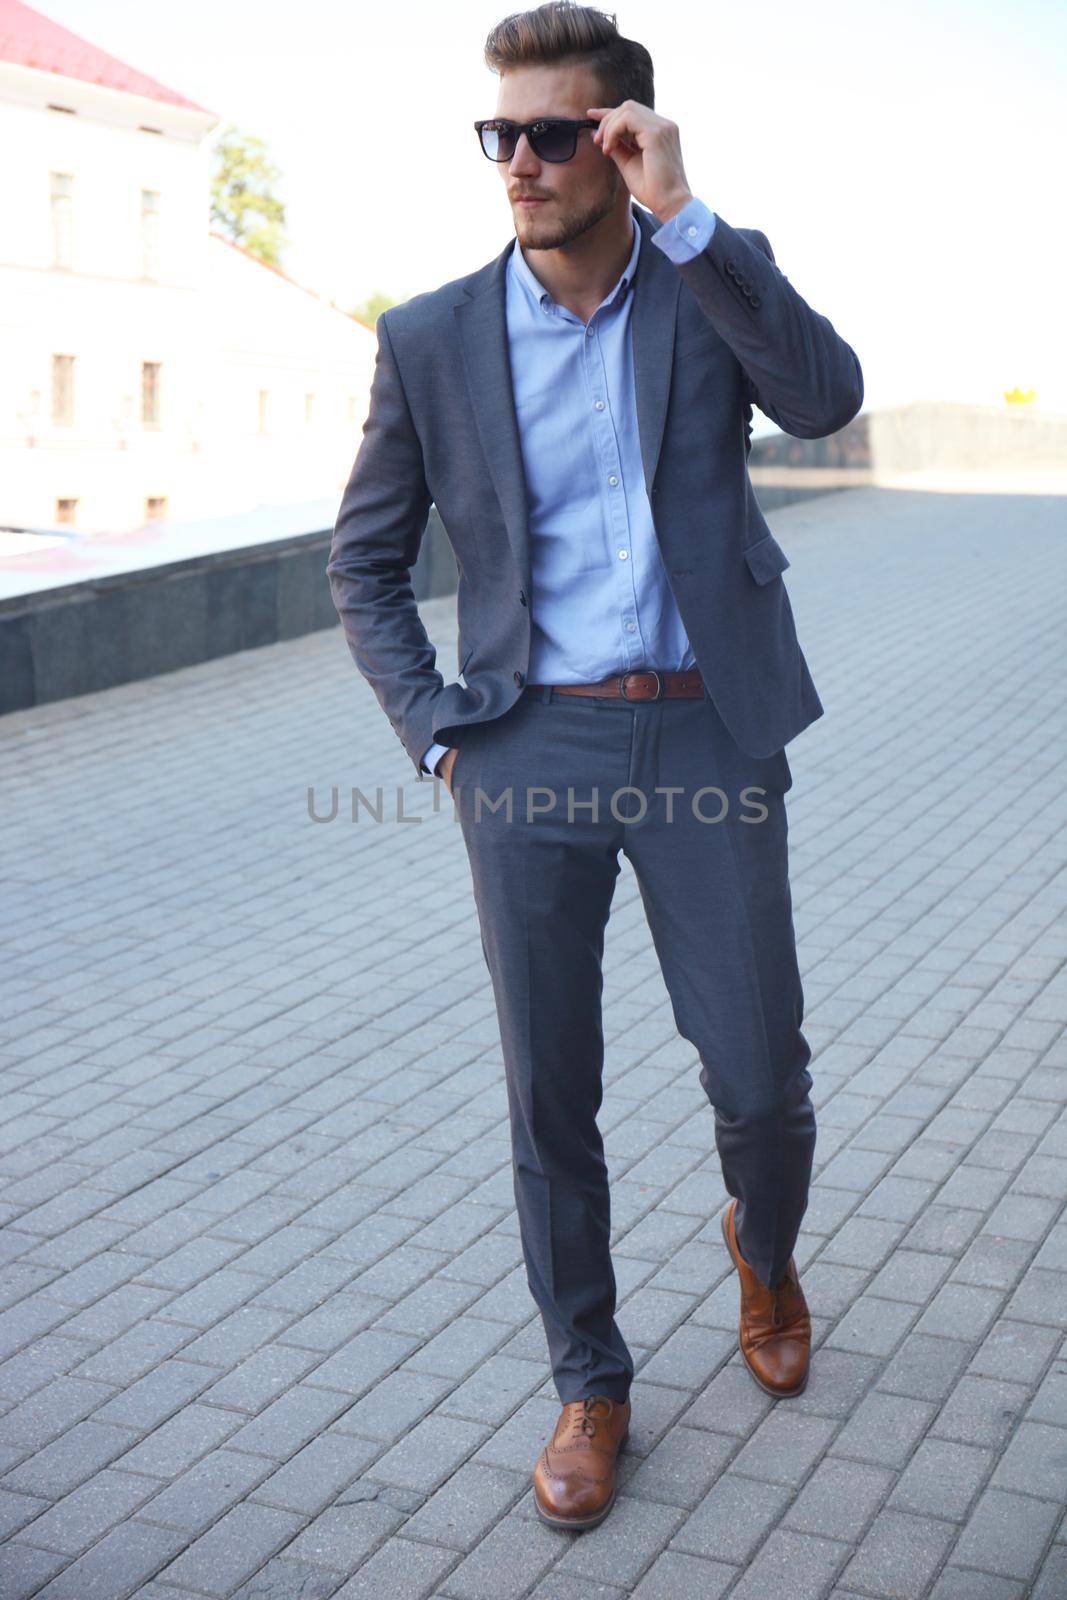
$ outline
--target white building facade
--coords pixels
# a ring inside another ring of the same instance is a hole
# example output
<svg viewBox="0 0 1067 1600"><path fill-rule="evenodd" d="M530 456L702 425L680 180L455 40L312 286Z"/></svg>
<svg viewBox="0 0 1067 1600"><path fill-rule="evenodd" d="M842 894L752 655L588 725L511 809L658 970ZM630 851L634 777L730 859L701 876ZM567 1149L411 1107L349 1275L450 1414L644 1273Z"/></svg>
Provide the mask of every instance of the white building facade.
<svg viewBox="0 0 1067 1600"><path fill-rule="evenodd" d="M375 332L210 230L210 151L206 142L219 117L103 53L31 8L3 0L5 30L0 31L0 150L7 197L0 211L0 527L65 528L87 533L133 531L154 520L181 521L327 497L344 489L367 411L376 345Z"/></svg>

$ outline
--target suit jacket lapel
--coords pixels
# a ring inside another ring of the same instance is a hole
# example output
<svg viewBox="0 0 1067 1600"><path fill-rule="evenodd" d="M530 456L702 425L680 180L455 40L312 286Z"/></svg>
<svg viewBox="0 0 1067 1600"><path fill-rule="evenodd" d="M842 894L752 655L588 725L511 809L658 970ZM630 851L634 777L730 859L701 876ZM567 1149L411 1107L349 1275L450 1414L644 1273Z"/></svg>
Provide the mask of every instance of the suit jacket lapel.
<svg viewBox="0 0 1067 1600"><path fill-rule="evenodd" d="M530 586L530 560L527 491L513 394L506 319L506 268L512 240L496 258L476 273L453 308L460 335L465 375L478 432L503 513L511 546L524 579ZM650 494L660 452L667 406L681 278L674 264L649 242L660 220L633 202L633 212L644 233L632 287L631 332L637 417L646 490Z"/></svg>

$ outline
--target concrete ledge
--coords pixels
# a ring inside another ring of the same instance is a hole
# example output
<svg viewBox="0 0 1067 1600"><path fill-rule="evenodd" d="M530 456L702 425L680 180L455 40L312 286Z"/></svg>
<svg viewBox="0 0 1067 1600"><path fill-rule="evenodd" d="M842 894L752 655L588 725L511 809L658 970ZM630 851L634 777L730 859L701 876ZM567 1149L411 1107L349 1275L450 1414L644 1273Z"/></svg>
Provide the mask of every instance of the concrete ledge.
<svg viewBox="0 0 1067 1600"><path fill-rule="evenodd" d="M325 572L333 530L326 529L97 577L81 577L72 583L0 599L0 714L160 674L245 649L298 637L339 623ZM420 556L411 578L417 600L455 591L455 559L436 508L431 508Z"/></svg>
<svg viewBox="0 0 1067 1600"><path fill-rule="evenodd" d="M334 506L317 501L303 508L261 507L254 513L213 524L148 529L150 542L137 548L103 538L80 541L77 555L62 555L51 573L14 560L6 567L7 593L0 592L0 714L148 677L239 651L339 625L325 573L333 526L295 533L290 530L331 517ZM838 433L813 441L778 433L752 439L748 470L763 511L868 485L922 490L971 488L975 492L1064 492L1062 463L1067 457L1067 417L1000 408L921 402L860 415ZM447 595L457 588L457 565L436 507L431 507L420 556L411 578L417 600Z"/></svg>

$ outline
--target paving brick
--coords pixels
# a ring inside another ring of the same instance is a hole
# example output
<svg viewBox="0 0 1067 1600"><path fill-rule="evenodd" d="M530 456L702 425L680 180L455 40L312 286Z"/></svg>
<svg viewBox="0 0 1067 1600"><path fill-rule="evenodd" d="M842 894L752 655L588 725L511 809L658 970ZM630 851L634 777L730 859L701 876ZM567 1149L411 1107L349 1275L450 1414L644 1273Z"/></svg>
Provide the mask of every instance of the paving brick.
<svg viewBox="0 0 1067 1600"><path fill-rule="evenodd" d="M393 1442L414 1427L451 1390L449 1380L399 1370L390 1374L339 1418L335 1427L339 1433L352 1433L368 1439Z"/></svg>
<svg viewBox="0 0 1067 1600"><path fill-rule="evenodd" d="M183 1535L170 1530L127 1519L56 1576L39 1592L49 1600L87 1600L106 1595L112 1600L126 1600L135 1593L140 1585L166 1567L185 1540Z"/></svg>
<svg viewBox="0 0 1067 1600"><path fill-rule="evenodd" d="M969 1372L975 1376L995 1378L1026 1385L1033 1385L1040 1379L1053 1353L1061 1344L1061 1335L1054 1329L1001 1318L990 1330L969 1364Z"/></svg>
<svg viewBox="0 0 1067 1600"><path fill-rule="evenodd" d="M348 1396L349 1400L365 1394L412 1351L418 1348L418 1340L412 1336L395 1333L385 1329L367 1328L357 1333L332 1355L310 1371L303 1387L337 1391ZM286 1335L286 1343L294 1332L291 1328Z"/></svg>
<svg viewBox="0 0 1067 1600"><path fill-rule="evenodd" d="M988 661L1025 658L1028 686L1062 676L1062 646L1016 556L1055 557L1054 502L1031 496L1017 540L1005 542L995 497L907 496L862 490L775 513L809 558L793 566L817 650L867 653L844 698L863 711L798 746L790 847L821 1126L814 1183L796 1251L815 1324L812 1372L805 1394L777 1404L754 1384L737 1351L737 1281L718 1232L725 1192L695 1046L679 1037L631 864L623 858L605 950L605 1140L611 1161L620 1318L635 1354L634 1413L613 1517L579 1540L538 1523L529 1474L560 1410L520 1253L496 1012L472 917L454 918L469 889L461 837L426 785L408 786L424 828L358 835L359 906L324 829L264 830L247 797L282 796L293 751L328 773L342 725L367 765L395 760L390 733L330 631L0 719L11 855L0 1081L0 1587L6 1600L177 1600L184 1592L240 1599L499 1594L502 1571L535 1600L612 1600L694 1593L795 1600L1058 1600L1067 1587L1062 1529L1067 1311L1067 1069L1062 773L1016 755L1063 745L1062 708L1046 695L987 696ZM842 613L836 555L892 512L892 537ZM204 833L204 765L188 757L207 724L230 729L208 766L238 801ZM909 638L908 669L950 689L927 698L921 725L899 713L900 639ZM84 829L65 829L50 774L58 761L78 787ZM912 620L941 581L960 601L917 639ZM423 603L431 625L454 641L454 596ZM294 922L288 884L316 885L316 917ZM412 923L412 881L450 929ZM847 806L836 793L830 766L858 780ZM136 848L164 827L168 859ZM123 804L115 803L114 750L122 750ZM79 900L41 889L90 885Z"/></svg>
<svg viewBox="0 0 1067 1600"><path fill-rule="evenodd" d="M529 1474L544 1444L552 1434L560 1414L560 1403L556 1397L539 1393L518 1408L503 1426L492 1432L477 1452L475 1460L480 1464L502 1467L508 1470Z"/></svg>
<svg viewBox="0 0 1067 1600"><path fill-rule="evenodd" d="M610 1518L596 1527L585 1531L580 1538L569 1537L569 1545L555 1569L560 1576L571 1576L617 1584L625 1589L631 1588L664 1547L685 1516L685 1512L676 1507L635 1499L624 1493L617 1501Z"/></svg>
<svg viewBox="0 0 1067 1600"><path fill-rule="evenodd" d="M501 1573L520 1572L526 1585L533 1586L541 1575L559 1559L564 1540L574 1537L543 1525L536 1519L526 1519L510 1514L492 1528L486 1536L451 1572L440 1587L439 1593L461 1600L499 1600Z"/></svg>
<svg viewBox="0 0 1067 1600"><path fill-rule="evenodd" d="M129 1476L113 1470L104 1470L47 1509L39 1502L43 1513L23 1528L24 1537L34 1545L72 1557L79 1555L116 1525L141 1507L155 1495L158 1486L153 1480Z"/></svg>
<svg viewBox="0 0 1067 1600"><path fill-rule="evenodd" d="M413 1539L430 1541L460 1551L469 1551L530 1487L530 1472L519 1473L472 1462L463 1465L431 1495L405 1526L405 1534Z"/></svg>
<svg viewBox="0 0 1067 1600"><path fill-rule="evenodd" d="M855 1554L844 1568L840 1579L845 1586L884 1596L886 1600L918 1600L927 1590L946 1553L954 1541L956 1529L946 1522L887 1509L878 1516Z"/></svg>
<svg viewBox="0 0 1067 1600"><path fill-rule="evenodd" d="M735 1448L734 1442L724 1437L692 1428L677 1426L669 1431L626 1481L626 1494L631 1497L648 1499L690 1509L696 1506L727 1464Z"/></svg>
<svg viewBox="0 0 1067 1600"><path fill-rule="evenodd" d="M953 1550L953 1563L962 1567L974 1567L998 1576L1029 1582L1035 1575L1044 1553L1045 1546L1062 1514L1062 1507L1043 1500L1037 1500L989 1487L980 1499Z"/></svg>
<svg viewBox="0 0 1067 1600"><path fill-rule="evenodd" d="M336 1427L318 1435L274 1470L256 1457L247 1458L257 1472L258 1487L252 1497L259 1503L276 1506L310 1516L316 1514L356 1480L380 1452L380 1445L341 1434ZM265 1465L268 1469L265 1475L260 1469Z"/></svg>
<svg viewBox="0 0 1067 1600"><path fill-rule="evenodd" d="M76 1422L101 1409L115 1392L112 1387L76 1377L61 1376L37 1391L0 1417L0 1442L18 1448L38 1449L57 1438Z"/></svg>
<svg viewBox="0 0 1067 1600"><path fill-rule="evenodd" d="M1058 1543L1050 1549L1029 1593L1031 1600L1058 1600L1067 1590L1067 1545Z"/></svg>
<svg viewBox="0 0 1067 1600"><path fill-rule="evenodd" d="M205 1404L254 1415L319 1365L319 1354L278 1343L272 1343L252 1353L221 1378L212 1372L208 1376L207 1385L202 1387L201 1398Z"/></svg>
<svg viewBox="0 0 1067 1600"><path fill-rule="evenodd" d="M0 1543L48 1510L49 1501L38 1496L16 1493L5 1488L0 1488Z"/></svg>
<svg viewBox="0 0 1067 1600"><path fill-rule="evenodd" d="M412 1370L445 1377L464 1378L479 1367L484 1360L497 1350L504 1351L508 1332L507 1325L469 1316L461 1316L417 1348L404 1364ZM542 1348L545 1342L540 1325L537 1330Z"/></svg>
<svg viewBox="0 0 1067 1600"><path fill-rule="evenodd" d="M632 1592L635 1600L678 1600L679 1596L699 1594L706 1600L720 1600L737 1575L737 1569L721 1562L715 1562L669 1549L660 1554ZM541 1600L552 1600L551 1578L535 1592ZM580 1600L579 1592L574 1590L573 1600ZM561 1593L558 1600L565 1600Z"/></svg>
<svg viewBox="0 0 1067 1600"><path fill-rule="evenodd" d="M865 1466L828 1457L818 1464L785 1514L782 1526L799 1532L813 1534L842 1542L857 1543L882 1504L894 1481L891 1470L873 1466Z"/></svg>
<svg viewBox="0 0 1067 1600"><path fill-rule="evenodd" d="M680 1327L665 1340L642 1369L642 1375L646 1382L695 1391L701 1390L736 1347L736 1334L714 1333L688 1322Z"/></svg>
<svg viewBox="0 0 1067 1600"><path fill-rule="evenodd" d="M922 1332L916 1331L908 1335L878 1380L878 1391L932 1401L941 1401L950 1393L971 1356L972 1346L950 1338L936 1338Z"/></svg>
<svg viewBox="0 0 1067 1600"><path fill-rule="evenodd" d="M304 1524L304 1518L277 1509L246 1503L234 1507L165 1568L161 1576L165 1583L196 1590L211 1596L227 1596L281 1548L288 1545Z"/></svg>
<svg viewBox="0 0 1067 1600"><path fill-rule="evenodd" d="M54 1499L70 1492L116 1459L125 1456L137 1437L128 1430L101 1424L89 1419L79 1423L7 1472L3 1479L4 1488Z"/></svg>
<svg viewBox="0 0 1067 1600"><path fill-rule="evenodd" d="M41 1591L42 1586L68 1565L68 1557L24 1545L16 1540L8 1540L0 1549L0 1591L6 1600L25 1600Z"/></svg>
<svg viewBox="0 0 1067 1600"><path fill-rule="evenodd" d="M671 1548L737 1565L745 1565L771 1528L780 1518L792 1497L792 1491L785 1485L761 1482L727 1472L722 1476L673 1536Z"/></svg>
<svg viewBox="0 0 1067 1600"><path fill-rule="evenodd" d="M1029 1390L1022 1385L966 1375L962 1378L937 1415L931 1430L933 1436L981 1446L1000 1447L1013 1431L1029 1400Z"/></svg>
<svg viewBox="0 0 1067 1600"><path fill-rule="evenodd" d="M731 1593L740 1600L767 1600L787 1592L793 1600L823 1600L849 1553L849 1548L828 1539L777 1527L770 1535Z"/></svg>
<svg viewBox="0 0 1067 1600"><path fill-rule="evenodd" d="M1059 1501L1062 1505L1067 1495L1067 1429L1024 1418L1000 1458L991 1480L994 1487L1014 1490L1022 1494Z"/></svg>
<svg viewBox="0 0 1067 1600"><path fill-rule="evenodd" d="M1027 1600L1022 1586L1015 1581L950 1565L943 1569L930 1593L930 1600ZM1054 1600L1054 1596L1046 1596L1044 1600Z"/></svg>
<svg viewBox="0 0 1067 1600"><path fill-rule="evenodd" d="M389 1538L337 1592L336 1600L380 1600L383 1595L391 1600L421 1600L434 1593L457 1559L453 1552L404 1537Z"/></svg>
<svg viewBox="0 0 1067 1600"><path fill-rule="evenodd" d="M915 1321L916 1309L913 1305L862 1294L833 1330L827 1342L832 1345L854 1353L885 1357L891 1354Z"/></svg>
<svg viewBox="0 0 1067 1600"><path fill-rule="evenodd" d="M194 1534L201 1532L252 1491L271 1471L270 1463L260 1458L242 1455L235 1451L220 1449L211 1452L160 1489L158 1483L138 1477L128 1479L130 1494L139 1487L149 1487L152 1497L143 1508L144 1519Z"/></svg>
<svg viewBox="0 0 1067 1600"><path fill-rule="evenodd" d="M284 1551L270 1558L249 1578L232 1591L232 1600L289 1600L293 1596L303 1600L333 1600L344 1580L336 1570L293 1559ZM139 1593L135 1600L183 1600L190 1591L172 1587L161 1582L154 1586L150 1596Z"/></svg>
<svg viewBox="0 0 1067 1600"><path fill-rule="evenodd" d="M141 1439L127 1430L124 1435L126 1448L121 1460L121 1470L170 1479L219 1446L240 1428L241 1416L193 1403Z"/></svg>
<svg viewBox="0 0 1067 1600"><path fill-rule="evenodd" d="M299 1383L229 1435L228 1447L282 1460L305 1444L319 1432L347 1411L351 1403L348 1396Z"/></svg>
<svg viewBox="0 0 1067 1600"><path fill-rule="evenodd" d="M428 1491L438 1486L492 1435L487 1426L452 1418L429 1416L419 1423L374 1463L372 1476L379 1481Z"/></svg>

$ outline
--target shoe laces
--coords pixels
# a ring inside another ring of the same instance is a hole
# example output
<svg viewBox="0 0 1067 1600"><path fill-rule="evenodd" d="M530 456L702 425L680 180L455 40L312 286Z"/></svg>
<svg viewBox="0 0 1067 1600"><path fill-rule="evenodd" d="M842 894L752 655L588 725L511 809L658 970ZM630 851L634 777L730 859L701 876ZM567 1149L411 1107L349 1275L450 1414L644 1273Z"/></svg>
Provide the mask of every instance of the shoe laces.
<svg viewBox="0 0 1067 1600"><path fill-rule="evenodd" d="M595 1436L597 1429L597 1419L593 1412L593 1408L602 1403L602 1398L597 1396L586 1396L579 1402L571 1403L577 1408L572 1411L570 1422L571 1434L579 1433L591 1438Z"/></svg>
<svg viewBox="0 0 1067 1600"><path fill-rule="evenodd" d="M783 1300L789 1301L791 1310L795 1309L794 1303L795 1273L791 1262L780 1280L771 1290L772 1299L771 1324L773 1328L779 1328L784 1325L786 1318Z"/></svg>
<svg viewBox="0 0 1067 1600"><path fill-rule="evenodd" d="M782 1326L785 1320L781 1302L781 1291L785 1283L784 1279L772 1289L772 1304L771 1323L773 1327L778 1328Z"/></svg>

